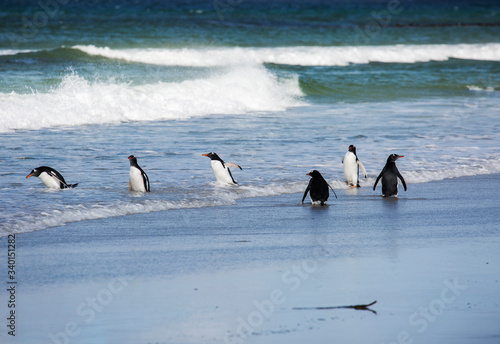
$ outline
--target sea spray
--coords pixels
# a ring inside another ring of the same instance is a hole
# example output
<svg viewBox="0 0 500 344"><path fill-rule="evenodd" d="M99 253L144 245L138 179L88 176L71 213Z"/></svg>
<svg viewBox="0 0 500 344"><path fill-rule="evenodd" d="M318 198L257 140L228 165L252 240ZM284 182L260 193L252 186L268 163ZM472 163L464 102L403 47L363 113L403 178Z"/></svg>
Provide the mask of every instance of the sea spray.
<svg viewBox="0 0 500 344"><path fill-rule="evenodd" d="M2 108L2 123L0 123L0 133L18 129L35 129L93 124L116 123L137 121L183 120L194 117L227 114L241 115L255 112L274 111L283 111L288 108L304 104L300 99L302 95L297 76L292 75L286 78L279 77L259 65L232 66L222 71L214 71L209 77L178 82L159 82L154 84L134 85L127 83L120 83L113 80L91 82L74 72L66 75L58 86L45 93L35 91L30 94L19 94L14 92L7 94L0 93L0 108Z"/></svg>

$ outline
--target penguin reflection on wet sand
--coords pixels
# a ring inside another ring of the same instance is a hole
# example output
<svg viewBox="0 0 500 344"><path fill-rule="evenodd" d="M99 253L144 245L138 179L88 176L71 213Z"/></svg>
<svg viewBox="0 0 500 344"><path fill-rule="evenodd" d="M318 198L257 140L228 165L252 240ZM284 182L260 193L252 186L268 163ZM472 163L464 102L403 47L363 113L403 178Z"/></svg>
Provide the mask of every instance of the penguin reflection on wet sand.
<svg viewBox="0 0 500 344"><path fill-rule="evenodd" d="M47 166L41 166L32 170L29 175L26 176L26 178L33 177L38 177L48 188L55 189L59 189L72 188L76 187L79 183L73 184L67 184L63 177L59 172L52 168Z"/></svg>
<svg viewBox="0 0 500 344"><path fill-rule="evenodd" d="M146 174L138 164L137 159L134 155L130 155L128 158L130 162L129 183L129 191L144 192L150 192L150 185L148 176Z"/></svg>
<svg viewBox="0 0 500 344"><path fill-rule="evenodd" d="M309 183L304 193L301 204L303 204L308 192L313 205L318 204L324 206L329 197L329 190L330 186L323 177L319 171L314 170L305 175L311 176Z"/></svg>
<svg viewBox="0 0 500 344"><path fill-rule="evenodd" d="M348 151L345 155L342 160L344 173L344 177L348 185L352 187L360 187L359 180L359 168L361 168L363 172L364 178L367 178L367 174L365 169L363 165L357 156L356 151L356 147L353 145L349 145Z"/></svg>
<svg viewBox="0 0 500 344"><path fill-rule="evenodd" d="M381 172L377 178L373 187L374 191L378 182L382 177L382 193L383 197L388 197L393 196L397 197L398 193L398 178L400 179L404 187L404 190L407 191L407 187L404 179L400 173L395 163L397 159L404 157L396 154L391 154L388 158L386 164Z"/></svg>
<svg viewBox="0 0 500 344"><path fill-rule="evenodd" d="M241 166L233 163L225 163L215 152L211 152L206 154L202 154L202 156L210 157L211 161L211 166L214 174L218 182L233 185L239 185L233 178L229 167L233 167L238 168L242 170Z"/></svg>

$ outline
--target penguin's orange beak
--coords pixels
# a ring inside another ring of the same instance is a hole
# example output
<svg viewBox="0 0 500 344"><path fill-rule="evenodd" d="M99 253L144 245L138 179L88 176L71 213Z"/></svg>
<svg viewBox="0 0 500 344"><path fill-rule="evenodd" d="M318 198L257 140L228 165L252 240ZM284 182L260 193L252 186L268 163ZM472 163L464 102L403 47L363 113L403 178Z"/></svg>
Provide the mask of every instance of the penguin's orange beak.
<svg viewBox="0 0 500 344"><path fill-rule="evenodd" d="M403 158L405 156L400 155L402 156L398 156L398 158Z"/></svg>
<svg viewBox="0 0 500 344"><path fill-rule="evenodd" d="M308 176L310 176L310 173L305 174Z"/></svg>
<svg viewBox="0 0 500 344"><path fill-rule="evenodd" d="M202 154L202 156L209 156L209 154Z"/></svg>
<svg viewBox="0 0 500 344"><path fill-rule="evenodd" d="M32 176L31 172L30 174L25 177L28 178Z"/></svg>

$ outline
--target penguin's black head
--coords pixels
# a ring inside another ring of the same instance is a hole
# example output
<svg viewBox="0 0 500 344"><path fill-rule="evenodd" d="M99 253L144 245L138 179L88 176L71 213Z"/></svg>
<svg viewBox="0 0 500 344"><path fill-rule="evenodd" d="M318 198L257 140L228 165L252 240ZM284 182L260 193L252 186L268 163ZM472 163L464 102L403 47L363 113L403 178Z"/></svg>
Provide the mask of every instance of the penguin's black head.
<svg viewBox="0 0 500 344"><path fill-rule="evenodd" d="M218 160L222 161L220 157L214 152L209 152L211 153L203 154L201 155L204 156L208 157L212 160Z"/></svg>
<svg viewBox="0 0 500 344"><path fill-rule="evenodd" d="M32 170L29 175L26 176L26 178L33 177L31 176L37 177L43 172L41 168L36 168Z"/></svg>
<svg viewBox="0 0 500 344"><path fill-rule="evenodd" d="M305 175L307 175L311 176L313 178L323 178L320 172L316 170L314 170L310 171L310 172Z"/></svg>
<svg viewBox="0 0 500 344"><path fill-rule="evenodd" d="M137 163L137 159L134 155L130 155L128 158L130 162L131 166L134 165L138 164Z"/></svg>
<svg viewBox="0 0 500 344"><path fill-rule="evenodd" d="M354 145L350 145L348 149L350 153L351 152L355 154L356 154L356 147Z"/></svg>
<svg viewBox="0 0 500 344"><path fill-rule="evenodd" d="M25 177L28 178L34 176L34 177L38 177L44 172L49 173L53 171L57 173L57 171L56 171L50 167L46 166L39 166L31 171L29 175Z"/></svg>
<svg viewBox="0 0 500 344"><path fill-rule="evenodd" d="M405 156L394 154L392 154L388 157L387 162L388 163L393 163L400 158L401 158Z"/></svg>

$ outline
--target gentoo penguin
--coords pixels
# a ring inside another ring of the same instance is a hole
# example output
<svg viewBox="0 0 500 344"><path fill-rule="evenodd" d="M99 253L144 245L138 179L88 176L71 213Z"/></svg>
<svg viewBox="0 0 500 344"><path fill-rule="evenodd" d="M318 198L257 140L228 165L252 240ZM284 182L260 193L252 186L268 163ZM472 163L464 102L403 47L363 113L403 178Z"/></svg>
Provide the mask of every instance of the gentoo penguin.
<svg viewBox="0 0 500 344"><path fill-rule="evenodd" d="M329 197L329 185L318 170L314 170L306 174L307 175L312 176L302 198L302 204L303 204L308 192L311 200L314 205L318 203L323 206Z"/></svg>
<svg viewBox="0 0 500 344"><path fill-rule="evenodd" d="M344 176L347 183L349 185L352 187L360 187L359 180L359 167L361 167L365 178L367 178L367 174L365 169L363 165L357 156L356 151L356 147L353 145L349 145L348 151L345 155L342 160L344 172Z"/></svg>
<svg viewBox="0 0 500 344"><path fill-rule="evenodd" d="M129 184L129 191L146 192L150 192L150 185L148 177L146 174L137 163L137 159L134 155L130 155L128 158L130 162L130 170L129 177L130 175Z"/></svg>
<svg viewBox="0 0 500 344"><path fill-rule="evenodd" d="M405 157L395 154L391 154L388 158L386 164L381 172L377 178L374 185L373 190L375 190L377 184L380 178L382 178L382 195L385 197L396 196L397 198L398 192L398 182L397 178L399 178L404 186L404 190L406 191L407 187L404 179L398 170L395 161L400 158Z"/></svg>
<svg viewBox="0 0 500 344"><path fill-rule="evenodd" d="M211 152L206 154L201 155L211 158L211 166L217 181L221 183L225 183L233 185L237 185L237 183L232 176L231 172L229 167L233 167L237 168L242 169L239 165L232 163L225 163L215 152Z"/></svg>
<svg viewBox="0 0 500 344"><path fill-rule="evenodd" d="M32 170L29 175L25 176L28 178L33 176L37 177L42 180L42 181L48 188L57 189L74 188L79 184L67 184L63 177L59 172L54 169L50 167L45 166L41 166Z"/></svg>

